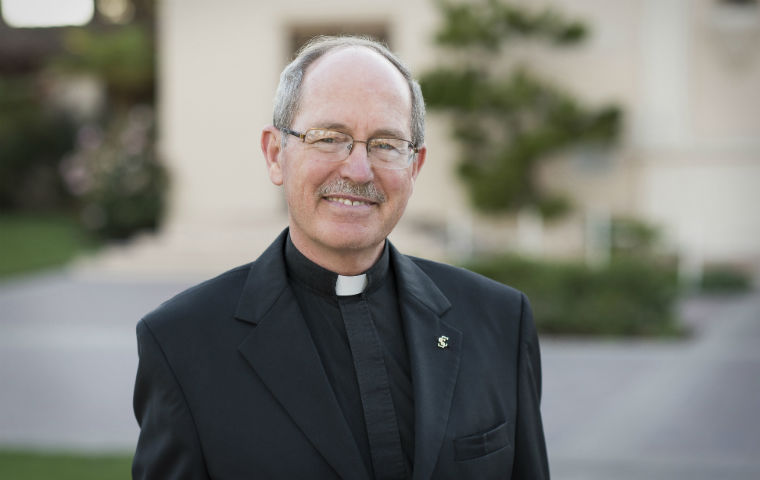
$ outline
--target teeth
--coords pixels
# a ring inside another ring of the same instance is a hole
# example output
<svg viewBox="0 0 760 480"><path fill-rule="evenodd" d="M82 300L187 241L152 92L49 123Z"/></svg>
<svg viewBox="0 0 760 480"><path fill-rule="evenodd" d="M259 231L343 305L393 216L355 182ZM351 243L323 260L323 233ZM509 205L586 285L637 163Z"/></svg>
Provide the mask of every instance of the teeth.
<svg viewBox="0 0 760 480"><path fill-rule="evenodd" d="M341 203L348 206L355 206L368 205L368 203L360 201L353 201L349 199L343 198L329 197L328 200L331 201Z"/></svg>

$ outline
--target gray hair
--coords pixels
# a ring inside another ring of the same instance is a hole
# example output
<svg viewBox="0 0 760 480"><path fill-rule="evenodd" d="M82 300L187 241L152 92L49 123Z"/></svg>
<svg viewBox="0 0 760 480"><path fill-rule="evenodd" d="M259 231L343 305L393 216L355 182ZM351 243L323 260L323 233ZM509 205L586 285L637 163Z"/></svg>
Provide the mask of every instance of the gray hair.
<svg viewBox="0 0 760 480"><path fill-rule="evenodd" d="M281 74L274 101L273 123L276 128L289 128L300 107L303 80L308 67L318 59L330 51L341 48L356 47L363 47L377 52L394 65L407 82L411 96L411 116L410 120L412 143L416 146L420 146L424 142L425 118L425 108L424 101L419 83L413 79L411 72L401 60L384 45L367 37L353 36L321 36L314 38L301 48L294 60L285 68Z"/></svg>

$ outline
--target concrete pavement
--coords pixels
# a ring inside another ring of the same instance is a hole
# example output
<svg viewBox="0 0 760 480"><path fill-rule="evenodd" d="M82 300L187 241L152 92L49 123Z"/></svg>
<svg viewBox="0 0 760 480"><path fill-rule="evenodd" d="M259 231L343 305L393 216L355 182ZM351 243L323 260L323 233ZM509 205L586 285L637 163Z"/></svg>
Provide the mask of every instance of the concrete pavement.
<svg viewBox="0 0 760 480"><path fill-rule="evenodd" d="M693 338L676 341L602 341L543 339L544 395L543 412L553 478L561 480L760 479L760 361L760 293L725 299L695 298L682 304L683 316L695 330ZM132 450L138 432L131 410L131 395L136 365L134 324L143 314L200 278L166 279L126 279L63 270L0 283L0 447L22 447L94 450Z"/></svg>
<svg viewBox="0 0 760 480"><path fill-rule="evenodd" d="M0 283L0 446L64 449L111 450L132 450L138 430L131 411L131 394L137 362L135 327L137 320L164 300L191 284L193 280L151 281L85 276L65 271L26 277L17 281Z"/></svg>
<svg viewBox="0 0 760 480"><path fill-rule="evenodd" d="M756 414L760 405L760 295L756 294L730 298L693 298L682 304L682 318L695 329L693 338L679 341L624 341L604 342L544 340L542 345L544 368L544 418L554 477L562 480L641 479L652 480L699 479L760 479L760 416Z"/></svg>

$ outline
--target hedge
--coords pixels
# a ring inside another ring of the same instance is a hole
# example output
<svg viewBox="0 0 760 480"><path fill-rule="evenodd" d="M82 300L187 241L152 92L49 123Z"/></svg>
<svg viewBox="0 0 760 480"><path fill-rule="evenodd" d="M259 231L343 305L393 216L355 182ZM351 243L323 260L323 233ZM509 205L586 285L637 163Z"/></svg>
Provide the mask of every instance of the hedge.
<svg viewBox="0 0 760 480"><path fill-rule="evenodd" d="M573 335L632 336L669 336L679 334L680 329L675 320L674 308L678 293L675 269L665 266L633 259L616 259L605 267L593 268L581 263L561 263L531 260L510 256L481 258L465 266L493 279L524 291L528 296L532 304L537 327L541 333Z"/></svg>

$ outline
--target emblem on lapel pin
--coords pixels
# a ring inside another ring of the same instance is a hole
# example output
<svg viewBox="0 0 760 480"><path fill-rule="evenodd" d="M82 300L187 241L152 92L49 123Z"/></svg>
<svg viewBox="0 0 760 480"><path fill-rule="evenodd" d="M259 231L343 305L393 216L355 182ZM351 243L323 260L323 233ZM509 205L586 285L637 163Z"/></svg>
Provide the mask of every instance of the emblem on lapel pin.
<svg viewBox="0 0 760 480"><path fill-rule="evenodd" d="M439 336L437 346L442 349L444 349L448 347L448 343L449 337L445 336Z"/></svg>

